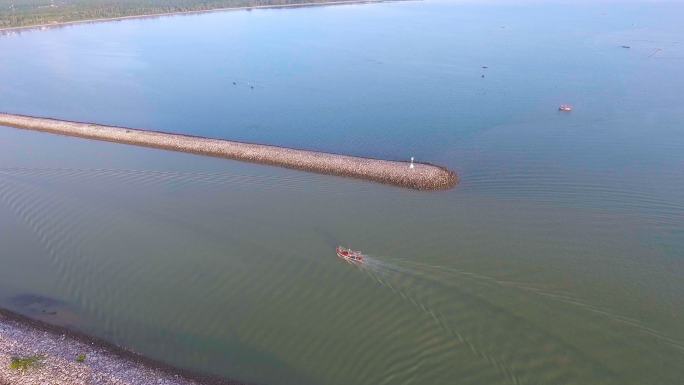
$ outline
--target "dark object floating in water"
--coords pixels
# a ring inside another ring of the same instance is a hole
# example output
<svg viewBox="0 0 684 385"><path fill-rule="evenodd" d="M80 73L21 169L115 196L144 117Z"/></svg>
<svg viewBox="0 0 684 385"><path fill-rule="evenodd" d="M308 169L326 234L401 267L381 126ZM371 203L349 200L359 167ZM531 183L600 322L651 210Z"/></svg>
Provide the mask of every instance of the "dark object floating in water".
<svg viewBox="0 0 684 385"><path fill-rule="evenodd" d="M488 66L483 66L480 68L484 69L488 69Z"/></svg>
<svg viewBox="0 0 684 385"><path fill-rule="evenodd" d="M656 48L649 56L648 54L648 58L650 58L654 56L658 53L662 51L664 49L658 48Z"/></svg>
<svg viewBox="0 0 684 385"><path fill-rule="evenodd" d="M364 255L360 251L356 251L338 246L336 249L337 256L346 261L350 263L364 263Z"/></svg>
<svg viewBox="0 0 684 385"><path fill-rule="evenodd" d="M483 78L485 78L485 75L483 74L480 76Z"/></svg>
<svg viewBox="0 0 684 385"><path fill-rule="evenodd" d="M627 49L632 48L630 46L626 45L622 45L621 48L623 48Z"/></svg>
<svg viewBox="0 0 684 385"><path fill-rule="evenodd" d="M233 81L232 83L233 85L237 85L237 82Z"/></svg>
<svg viewBox="0 0 684 385"><path fill-rule="evenodd" d="M561 111L565 112L569 112L573 110L573 107L571 105L567 104L563 104L559 106L558 110Z"/></svg>

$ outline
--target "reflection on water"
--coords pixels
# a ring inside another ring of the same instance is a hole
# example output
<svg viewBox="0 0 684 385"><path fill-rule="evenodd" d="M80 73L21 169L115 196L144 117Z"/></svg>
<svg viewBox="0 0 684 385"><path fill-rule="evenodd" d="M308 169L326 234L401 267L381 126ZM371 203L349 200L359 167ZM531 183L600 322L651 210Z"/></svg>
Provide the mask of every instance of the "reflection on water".
<svg viewBox="0 0 684 385"><path fill-rule="evenodd" d="M380 157L405 157L409 154L459 170L463 183L452 191L423 193L340 178L120 145L0 128L0 305L54 323L68 325L173 364L223 376L269 384L676 384L684 374L684 279L684 136L679 128L684 112L678 105L684 84L677 5L490 5L429 1L275 11L239 12L80 26L0 38L0 110L185 132ZM334 254L338 244L368 253L366 265L348 265ZM557 105L568 102L576 106L572 114L558 114Z"/></svg>

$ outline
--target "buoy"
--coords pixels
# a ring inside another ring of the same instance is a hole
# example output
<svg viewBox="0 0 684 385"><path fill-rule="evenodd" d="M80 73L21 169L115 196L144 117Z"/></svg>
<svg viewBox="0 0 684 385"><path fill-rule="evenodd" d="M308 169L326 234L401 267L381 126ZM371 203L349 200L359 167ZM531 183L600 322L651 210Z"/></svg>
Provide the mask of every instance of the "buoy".
<svg viewBox="0 0 684 385"><path fill-rule="evenodd" d="M414 169L415 168L414 163L414 157L411 157L410 169Z"/></svg>

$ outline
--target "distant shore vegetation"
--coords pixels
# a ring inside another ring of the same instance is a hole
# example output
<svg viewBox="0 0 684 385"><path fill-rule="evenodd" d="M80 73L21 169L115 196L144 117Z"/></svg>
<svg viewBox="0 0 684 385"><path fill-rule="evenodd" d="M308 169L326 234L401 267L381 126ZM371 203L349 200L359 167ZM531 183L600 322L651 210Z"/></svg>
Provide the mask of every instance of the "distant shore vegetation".
<svg viewBox="0 0 684 385"><path fill-rule="evenodd" d="M27 27L80 21L138 16L213 10L222 8L296 5L334 3L340 0L0 0L0 28Z"/></svg>

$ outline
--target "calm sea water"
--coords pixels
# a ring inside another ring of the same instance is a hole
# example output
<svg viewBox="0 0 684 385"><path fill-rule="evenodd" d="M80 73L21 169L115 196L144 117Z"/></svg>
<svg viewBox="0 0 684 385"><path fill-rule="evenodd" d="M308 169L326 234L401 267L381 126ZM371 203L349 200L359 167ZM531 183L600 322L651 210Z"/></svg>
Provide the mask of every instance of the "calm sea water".
<svg viewBox="0 0 684 385"><path fill-rule="evenodd" d="M0 111L171 131L394 159L415 158L448 166L462 174L462 185L448 192L422 193L346 179L127 146L0 128L0 305L51 322L76 328L174 365L234 379L274 385L304 384L678 384L684 377L684 87L684 5L673 3L579 3L426 1L277 10L241 11L84 25L0 36ZM368 253L369 265L359 268L336 259L333 249L339 243ZM573 113L558 113L561 102L575 105Z"/></svg>

